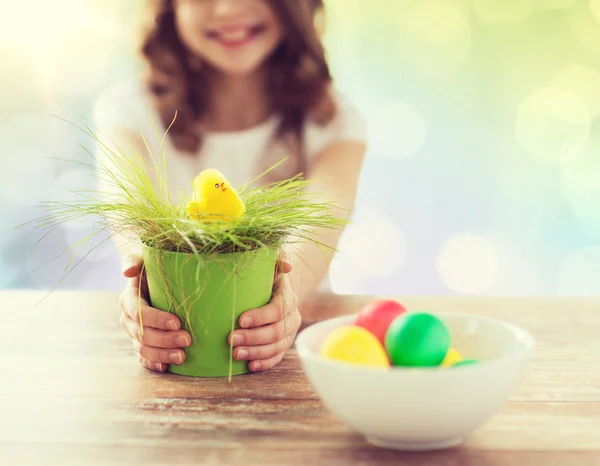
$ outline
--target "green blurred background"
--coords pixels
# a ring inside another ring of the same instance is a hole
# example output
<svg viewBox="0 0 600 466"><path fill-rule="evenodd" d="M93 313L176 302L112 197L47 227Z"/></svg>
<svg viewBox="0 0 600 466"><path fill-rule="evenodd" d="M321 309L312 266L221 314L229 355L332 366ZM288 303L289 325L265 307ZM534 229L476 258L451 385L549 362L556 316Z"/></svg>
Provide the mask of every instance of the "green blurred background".
<svg viewBox="0 0 600 466"><path fill-rule="evenodd" d="M337 293L421 294L478 293L505 295L587 295L600 293L600 0L327 0L324 40L337 87L349 96L364 114L369 126L370 147L362 178L354 221L345 234L329 278ZM89 172L48 158L86 159L82 145L92 149L92 143L80 131L52 115L80 124L91 117L92 104L105 87L142 69L136 51L139 19L145 8L145 0L39 0L8 3L0 17L0 50L2 54L0 124L0 288L50 288L59 281L68 258L49 261L94 229L93 223L64 226L32 249L41 232L28 229L14 231L13 226L39 215L38 201L63 195L62 189L89 183ZM116 289L122 285L116 253L109 243L86 257L61 287L85 289ZM88 251L77 252L80 260Z"/></svg>

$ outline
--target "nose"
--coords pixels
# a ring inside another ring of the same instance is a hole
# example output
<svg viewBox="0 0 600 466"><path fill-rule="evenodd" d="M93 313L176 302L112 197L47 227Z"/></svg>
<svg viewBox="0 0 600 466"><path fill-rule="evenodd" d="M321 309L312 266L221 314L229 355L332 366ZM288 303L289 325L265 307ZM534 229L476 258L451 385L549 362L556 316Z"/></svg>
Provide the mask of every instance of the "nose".
<svg viewBox="0 0 600 466"><path fill-rule="evenodd" d="M215 0L214 5L214 16L222 18L229 18L237 15L241 13L243 4L247 2L244 0Z"/></svg>

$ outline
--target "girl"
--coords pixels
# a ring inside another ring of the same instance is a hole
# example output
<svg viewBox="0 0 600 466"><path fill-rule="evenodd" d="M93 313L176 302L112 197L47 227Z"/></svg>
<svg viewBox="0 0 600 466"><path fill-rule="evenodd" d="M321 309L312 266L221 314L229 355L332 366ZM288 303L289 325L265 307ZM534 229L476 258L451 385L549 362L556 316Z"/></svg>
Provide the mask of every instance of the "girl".
<svg viewBox="0 0 600 466"><path fill-rule="evenodd" d="M287 178L297 173L314 180L312 188L344 208L335 215L347 218L353 207L365 150L365 129L362 119L355 109L332 88L330 73L314 22L323 7L321 0L156 0L152 5L152 24L144 35L141 52L148 66L148 77L116 84L102 95L95 108L96 125L101 132L120 147L134 149L140 154L158 153L163 134L174 119L163 148L166 152L169 189L174 198L184 194L194 176L204 168L218 168L234 186L239 186L286 156L288 160L266 180ZM279 363L292 343L301 323L300 304L315 291L327 272L328 266L321 249L312 245L289 253L289 257L278 265L283 277L269 304L262 308L249 310L242 315L239 323L242 328L232 333L235 359L248 360L251 371L266 371ZM140 287L146 297L138 242L121 239L119 245L127 285L120 298L122 328L132 338L142 365L151 370L164 371L168 364L182 363L191 340L175 316L153 308L142 300L143 337L139 327L138 291ZM323 237L322 241L333 247L337 246L341 231ZM150 156L145 162L151 176ZM283 302L282 295L296 297Z"/></svg>

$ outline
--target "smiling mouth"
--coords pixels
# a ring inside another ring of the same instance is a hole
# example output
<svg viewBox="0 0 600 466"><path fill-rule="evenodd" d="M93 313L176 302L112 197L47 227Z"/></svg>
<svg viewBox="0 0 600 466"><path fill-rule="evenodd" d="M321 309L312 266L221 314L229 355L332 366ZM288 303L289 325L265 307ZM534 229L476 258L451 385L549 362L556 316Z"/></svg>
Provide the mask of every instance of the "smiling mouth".
<svg viewBox="0 0 600 466"><path fill-rule="evenodd" d="M266 26L262 24L258 25L239 27L229 27L212 30L208 30L205 32L205 36L210 39L215 41L221 45L230 48L244 46L260 35L266 30Z"/></svg>

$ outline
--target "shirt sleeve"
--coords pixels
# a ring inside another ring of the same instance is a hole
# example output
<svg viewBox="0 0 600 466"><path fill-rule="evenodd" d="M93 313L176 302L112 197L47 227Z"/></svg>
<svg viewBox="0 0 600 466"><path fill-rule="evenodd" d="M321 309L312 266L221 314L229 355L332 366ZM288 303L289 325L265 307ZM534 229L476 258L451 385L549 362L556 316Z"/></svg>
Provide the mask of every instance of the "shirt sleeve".
<svg viewBox="0 0 600 466"><path fill-rule="evenodd" d="M305 146L310 163L325 149L329 146L334 143L345 141L353 141L367 144L367 128L365 119L362 114L354 104L346 97L338 92L334 92L334 100L336 107L336 115L333 120L326 125L322 126L310 121L305 130Z"/></svg>
<svg viewBox="0 0 600 466"><path fill-rule="evenodd" d="M147 156L145 146L149 147L153 154L157 154L164 132L162 123L153 108L149 99L143 90L142 81L137 77L117 82L105 90L95 102L92 111L93 124L91 128L98 140L96 151L97 161L114 168L113 158L122 151L126 153L133 153L132 142L143 152L139 154L145 161ZM107 151L113 151L112 157L108 156Z"/></svg>
<svg viewBox="0 0 600 466"><path fill-rule="evenodd" d="M127 134L138 136L147 132L148 120L150 113L150 109L142 95L139 83L133 79L116 83L106 89L93 104L92 113L93 122L90 128L97 140L94 156L101 198L105 202L124 202L123 192L114 177L123 182L123 176L120 170L124 165L120 159L122 151L128 154L131 150L129 143L132 137ZM112 239L121 255L129 251L139 252L140 244L138 238L128 231L117 231L111 224Z"/></svg>
<svg viewBox="0 0 600 466"><path fill-rule="evenodd" d="M147 131L148 121L151 121L151 109L149 104L143 93L141 83L135 78L115 83L103 92L96 101L93 108L93 117L95 126L101 131L104 129L114 128L130 130L139 134L140 130Z"/></svg>
<svg viewBox="0 0 600 466"><path fill-rule="evenodd" d="M134 79L117 82L105 90L95 102L93 108L93 124L90 129L94 134L97 141L95 145L94 155L96 170L101 178L100 185L106 200L110 195L115 195L118 201L121 190L116 184L114 177L122 178L126 175L121 171L131 163L123 159L125 153L131 157L135 153L146 163L146 154L143 150L142 134L151 149L155 143L153 136L150 132L148 126L152 125L150 115L150 109L142 95L140 83Z"/></svg>

